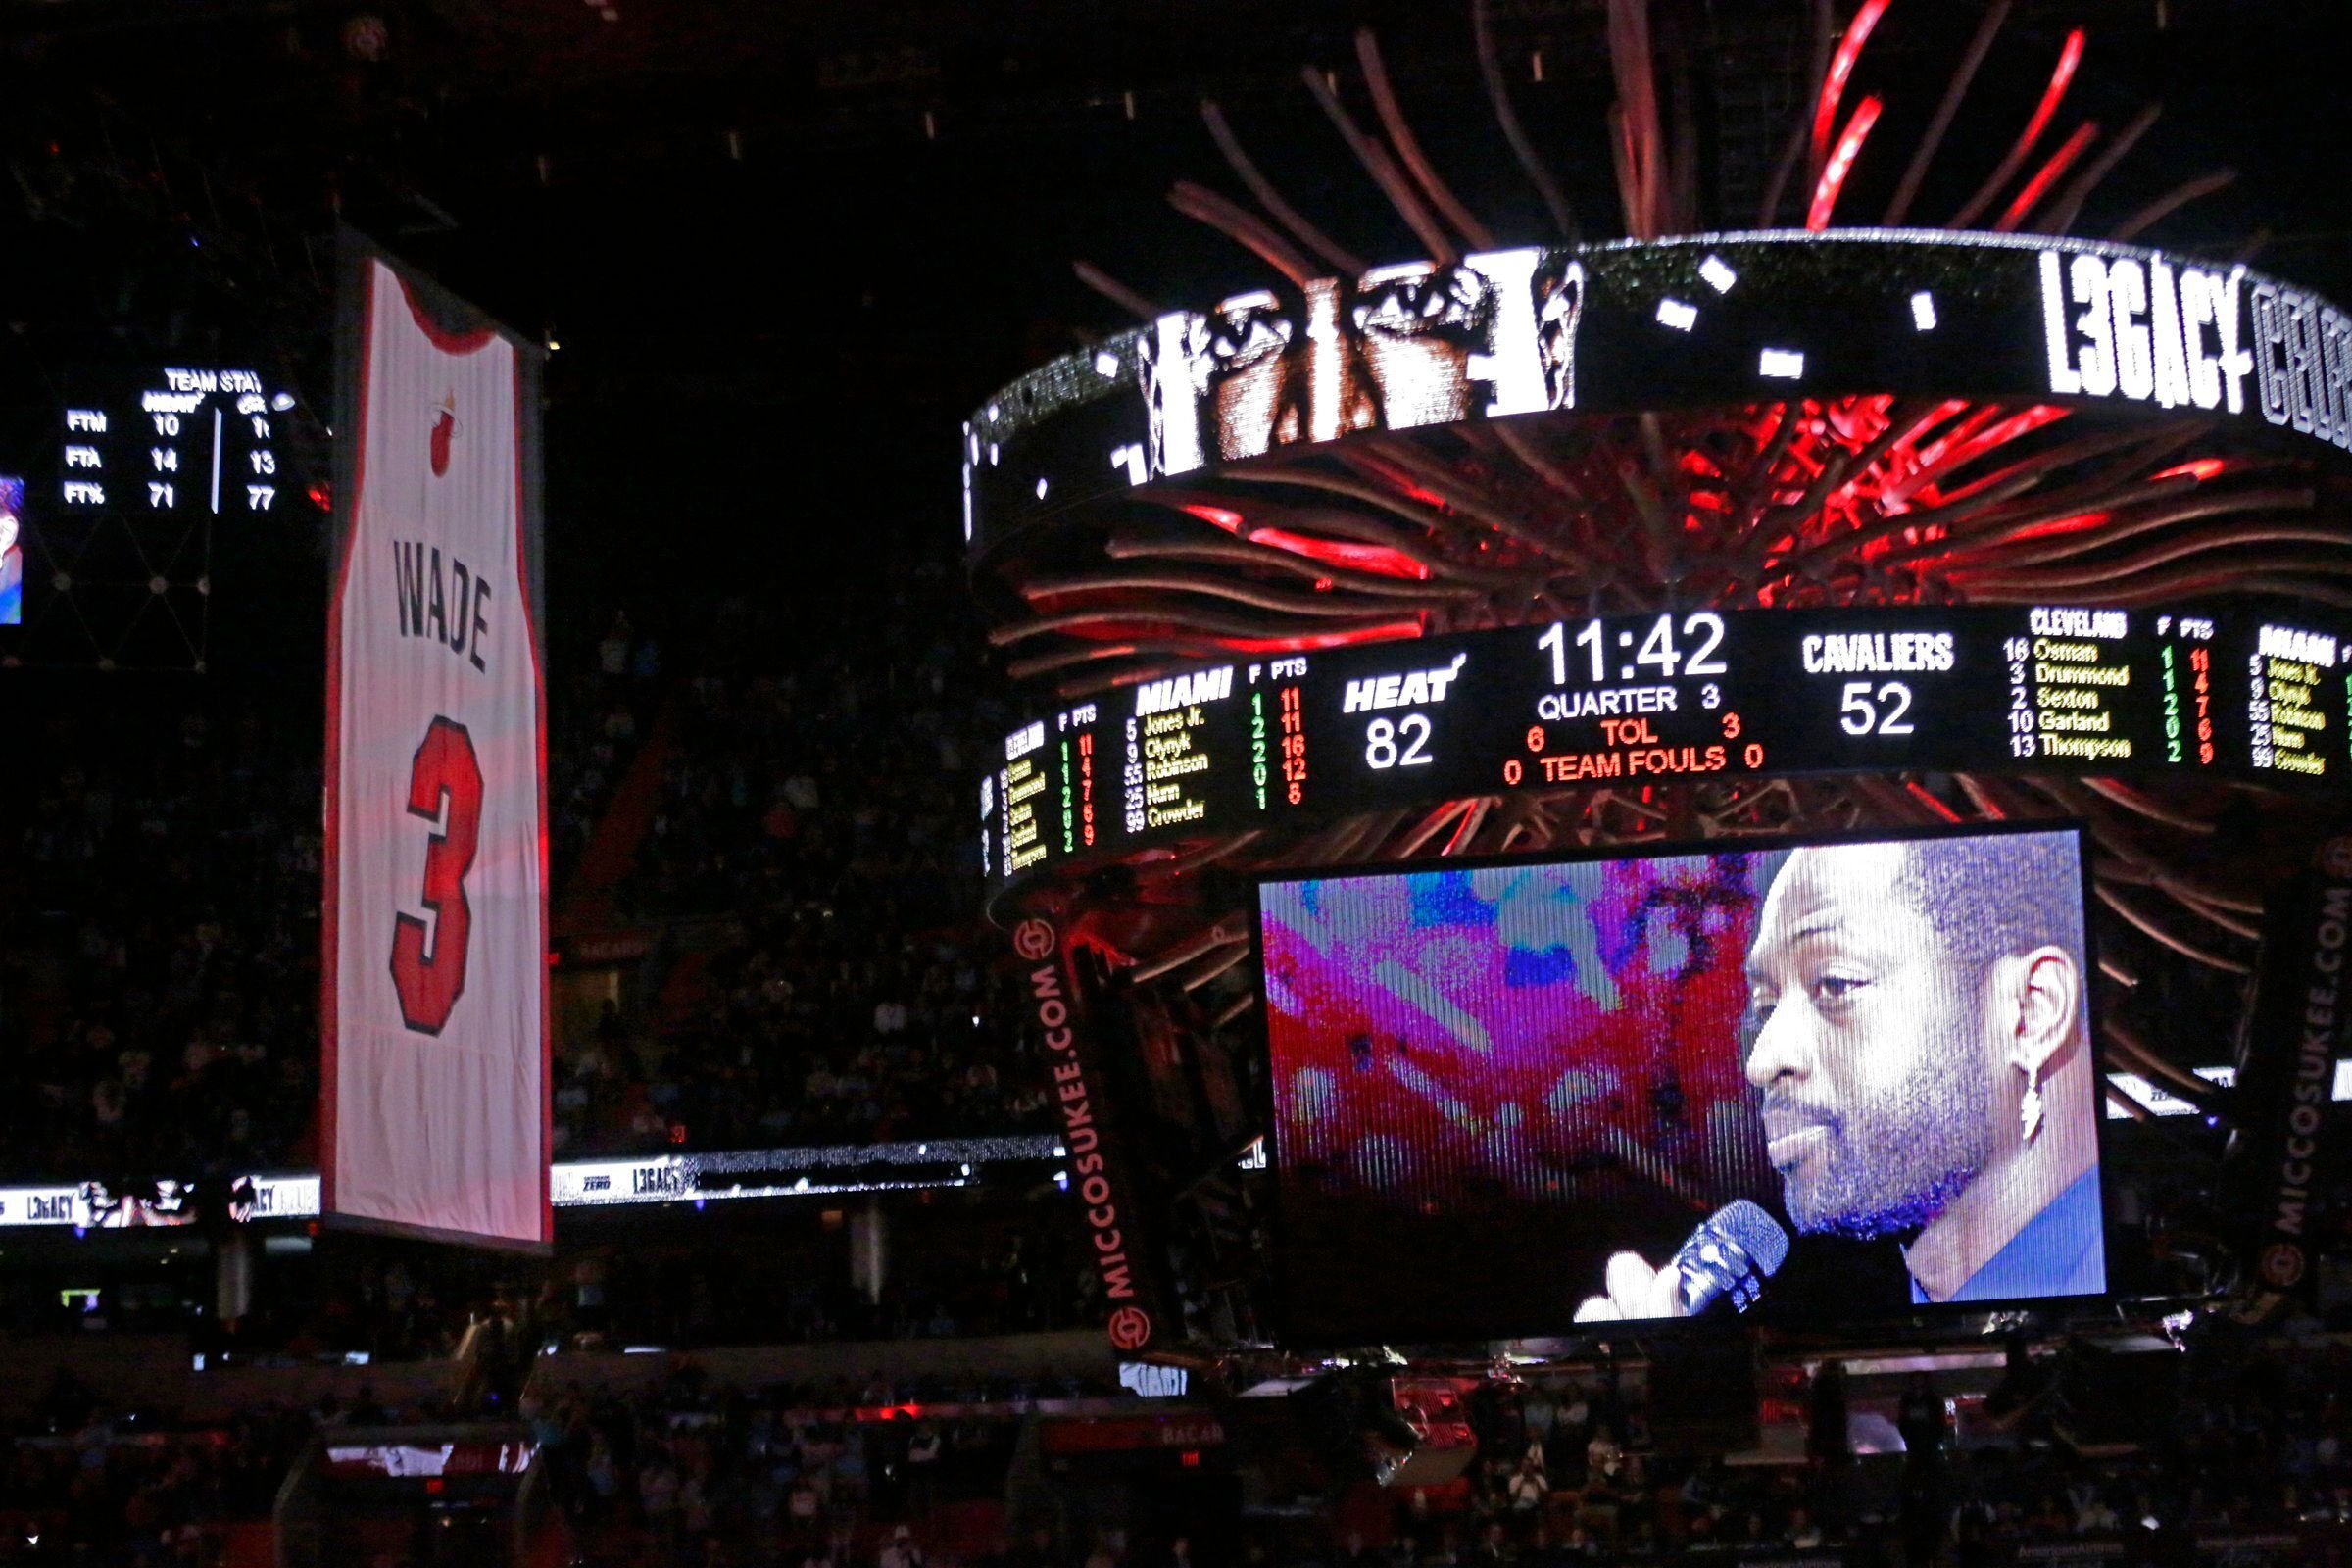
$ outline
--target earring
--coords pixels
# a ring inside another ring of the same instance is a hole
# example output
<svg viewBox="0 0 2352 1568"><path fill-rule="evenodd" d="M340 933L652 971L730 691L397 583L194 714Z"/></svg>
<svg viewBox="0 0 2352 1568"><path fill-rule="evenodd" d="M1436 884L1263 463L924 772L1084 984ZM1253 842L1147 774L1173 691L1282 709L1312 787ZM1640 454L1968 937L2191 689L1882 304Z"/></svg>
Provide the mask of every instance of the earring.
<svg viewBox="0 0 2352 1568"><path fill-rule="evenodd" d="M2035 1137L2043 1121L2044 1105L2042 1091L2037 1080L2030 1077L2021 1104L2022 1141L2030 1145Z"/></svg>

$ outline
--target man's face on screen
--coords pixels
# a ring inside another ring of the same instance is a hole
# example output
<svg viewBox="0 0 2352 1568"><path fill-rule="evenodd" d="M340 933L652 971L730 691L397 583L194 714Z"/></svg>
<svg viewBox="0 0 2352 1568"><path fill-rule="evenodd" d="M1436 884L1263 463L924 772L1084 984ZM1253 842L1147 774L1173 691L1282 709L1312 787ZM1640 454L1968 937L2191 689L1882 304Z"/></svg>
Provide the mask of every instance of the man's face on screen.
<svg viewBox="0 0 2352 1568"><path fill-rule="evenodd" d="M1467 267L1420 264L1376 269L1351 286L1335 279L1316 280L1296 293L1254 292L1221 302L1194 330L1195 383L1206 394L1206 443L1215 457L1231 462L1288 445L1326 441L1365 429L1401 429L1452 422L1469 416L1475 398L1469 364L1485 340L1492 307L1487 284Z"/></svg>
<svg viewBox="0 0 2352 1568"><path fill-rule="evenodd" d="M1420 264L1377 269L1362 279L1350 315L1365 365L1377 392L1380 423L1390 430L1456 422L1469 416L1473 405L1470 361L1486 341L1490 305L1484 280L1466 267Z"/></svg>
<svg viewBox="0 0 2352 1568"><path fill-rule="evenodd" d="M1228 460L1260 454L1285 438L1279 431L1294 408L1293 383L1303 380L1298 363L1306 338L1303 312L1286 306L1270 291L1260 291L1226 301L1201 324L1199 354L1210 411L1209 443L1215 456Z"/></svg>
<svg viewBox="0 0 2352 1568"><path fill-rule="evenodd" d="M1345 330L1341 285L1335 280L1319 280L1289 300L1265 290L1225 301L1203 323L1200 377L1207 390L1208 442L1216 457L1229 461L1259 455L1276 447L1334 439L1380 422L1357 344Z"/></svg>
<svg viewBox="0 0 2352 1568"><path fill-rule="evenodd" d="M1758 1089L1770 1158L1784 1178L1787 1208L1800 1230L1871 1238L1914 1230L1932 1220L1982 1170L1991 1152L1992 1057L1980 1004L1978 976L1962 974L1914 900L1905 845L1868 845L1798 850L1789 859L1766 899L1748 958L1747 1078Z"/></svg>

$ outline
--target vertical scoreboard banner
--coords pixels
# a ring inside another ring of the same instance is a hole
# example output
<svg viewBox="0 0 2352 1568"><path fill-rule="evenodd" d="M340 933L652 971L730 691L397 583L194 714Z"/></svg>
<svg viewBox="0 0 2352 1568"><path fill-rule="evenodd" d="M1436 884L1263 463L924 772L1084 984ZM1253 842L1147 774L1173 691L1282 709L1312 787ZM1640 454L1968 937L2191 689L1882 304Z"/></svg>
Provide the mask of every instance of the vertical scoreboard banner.
<svg viewBox="0 0 2352 1568"><path fill-rule="evenodd" d="M2269 901L2255 993L2239 1046L2232 1101L2238 1113L2229 1152L2246 1235L2249 1282L2257 1298L2314 1298L2326 1196L2332 1183L2329 1115L2335 1062L2352 1045L2352 996L2346 996L2346 959L2352 952L2352 820L2338 816L2302 871Z"/></svg>
<svg viewBox="0 0 2352 1568"><path fill-rule="evenodd" d="M544 695L539 653L538 352L354 238L344 254L336 575L329 602L321 1161L324 1211L355 1224L455 1240L536 1247L550 1240Z"/></svg>
<svg viewBox="0 0 2352 1568"><path fill-rule="evenodd" d="M1093 954L1077 951L1051 920L1031 916L1013 927L1010 943L1026 983L1033 1021L1050 1068L1058 1132L1068 1152L1067 1187L1084 1219L1091 1257L1104 1296L1106 1337L1113 1348L1126 1355L1145 1351L1165 1335L1167 1296L1130 1149L1120 1135L1121 1121L1112 1105L1099 1019L1093 1016L1101 988L1101 962Z"/></svg>

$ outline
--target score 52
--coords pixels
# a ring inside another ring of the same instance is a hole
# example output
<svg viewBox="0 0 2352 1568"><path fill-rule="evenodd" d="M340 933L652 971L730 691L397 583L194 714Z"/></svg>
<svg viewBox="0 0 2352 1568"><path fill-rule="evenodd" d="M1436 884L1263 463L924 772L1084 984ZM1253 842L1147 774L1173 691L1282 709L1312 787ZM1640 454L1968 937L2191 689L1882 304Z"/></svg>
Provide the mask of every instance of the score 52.
<svg viewBox="0 0 2352 1568"><path fill-rule="evenodd" d="M1915 729L1908 717L1913 699L1910 688L1906 682L1890 680L1878 684L1874 692L1872 681L1850 681L1843 684L1838 712L1840 726L1847 734L1859 737L1873 735L1910 735Z"/></svg>
<svg viewBox="0 0 2352 1568"><path fill-rule="evenodd" d="M1798 641L1799 661L1805 675L1867 676L1839 682L1838 724L1848 736L1907 736L1916 732L1911 713L1915 695L1910 680L1881 678L1893 673L1944 674L1953 670L1957 662L1956 636L1951 631L1892 632L1862 630L1808 633Z"/></svg>

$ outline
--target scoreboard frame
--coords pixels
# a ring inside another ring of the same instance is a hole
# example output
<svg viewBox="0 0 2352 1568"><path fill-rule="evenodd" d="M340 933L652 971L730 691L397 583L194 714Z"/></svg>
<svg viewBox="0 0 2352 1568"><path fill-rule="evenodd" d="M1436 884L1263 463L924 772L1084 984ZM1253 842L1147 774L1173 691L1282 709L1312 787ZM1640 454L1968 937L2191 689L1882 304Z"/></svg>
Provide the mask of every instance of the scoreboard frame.
<svg viewBox="0 0 2352 1568"><path fill-rule="evenodd" d="M1738 611L1691 610L1578 617L1460 634L1204 663L1039 714L1011 732L981 785L983 867L992 899L1035 880L1177 841L1455 800L1586 785L1622 787L1840 774L2054 772L2200 784L2254 784L2340 799L2352 790L2352 614L2292 601L2247 596L2162 607L1965 606Z"/></svg>

